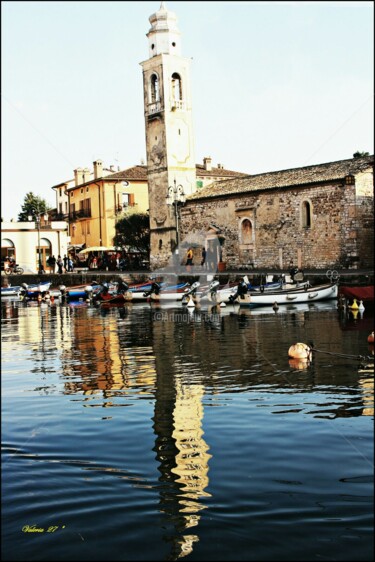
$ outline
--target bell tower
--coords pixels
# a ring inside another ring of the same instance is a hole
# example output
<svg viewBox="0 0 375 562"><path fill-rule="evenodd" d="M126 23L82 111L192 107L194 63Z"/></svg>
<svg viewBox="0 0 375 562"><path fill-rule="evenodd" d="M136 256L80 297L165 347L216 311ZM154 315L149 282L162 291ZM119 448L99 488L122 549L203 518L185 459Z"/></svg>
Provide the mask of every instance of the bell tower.
<svg viewBox="0 0 375 562"><path fill-rule="evenodd" d="M178 203L176 197L191 195L196 189L196 173L192 119L190 72L191 59L181 57L180 33L177 26L177 19L174 13L167 10L165 2L161 2L160 9L149 18L151 28L147 34L149 46L149 59L141 63L143 70L144 107L150 219L151 241L150 261L152 269L165 266L168 262L178 243ZM173 204L168 194L172 192L173 186L179 188Z"/></svg>

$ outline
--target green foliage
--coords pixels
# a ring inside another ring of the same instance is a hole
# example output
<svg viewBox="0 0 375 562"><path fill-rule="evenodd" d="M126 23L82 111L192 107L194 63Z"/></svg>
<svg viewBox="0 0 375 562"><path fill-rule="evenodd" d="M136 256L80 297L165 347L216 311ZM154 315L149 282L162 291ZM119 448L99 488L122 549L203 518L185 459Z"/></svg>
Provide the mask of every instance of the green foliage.
<svg viewBox="0 0 375 562"><path fill-rule="evenodd" d="M33 194L32 192L28 192L25 196L21 211L18 216L18 221L23 222L28 220L28 216L31 215L35 219L36 215L41 215L46 213L50 208L46 201L42 198Z"/></svg>
<svg viewBox="0 0 375 562"><path fill-rule="evenodd" d="M142 253L148 253L150 248L150 237L149 216L145 213L133 213L129 215L121 218L116 224L116 234L113 240L113 245L117 247L130 247L135 249Z"/></svg>
<svg viewBox="0 0 375 562"><path fill-rule="evenodd" d="M370 156L369 152L365 152L357 151L353 154L353 158L358 158Z"/></svg>

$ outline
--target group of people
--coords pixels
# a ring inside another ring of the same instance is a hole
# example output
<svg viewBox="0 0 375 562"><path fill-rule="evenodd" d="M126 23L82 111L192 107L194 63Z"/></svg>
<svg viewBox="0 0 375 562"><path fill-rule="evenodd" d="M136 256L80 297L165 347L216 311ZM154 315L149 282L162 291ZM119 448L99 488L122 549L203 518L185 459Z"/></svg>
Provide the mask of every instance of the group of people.
<svg viewBox="0 0 375 562"><path fill-rule="evenodd" d="M57 264L57 273L62 274L65 272L74 272L74 263L72 257L64 255L63 259L59 254L56 260L55 255L51 255L47 260L47 264L51 273L55 273L55 269Z"/></svg>
<svg viewBox="0 0 375 562"><path fill-rule="evenodd" d="M206 251L205 247L201 247L200 265L202 268L210 270L215 271L217 267L217 258L215 250L209 247ZM189 247L187 251L186 257L186 261L185 265L186 265L188 271L190 271L193 265L194 255L193 248Z"/></svg>

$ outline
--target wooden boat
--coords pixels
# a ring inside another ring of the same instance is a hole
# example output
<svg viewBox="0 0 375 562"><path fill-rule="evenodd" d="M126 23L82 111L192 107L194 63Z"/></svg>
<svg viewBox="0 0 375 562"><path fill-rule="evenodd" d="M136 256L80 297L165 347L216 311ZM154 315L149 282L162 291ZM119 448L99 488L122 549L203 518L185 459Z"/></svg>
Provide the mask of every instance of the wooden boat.
<svg viewBox="0 0 375 562"><path fill-rule="evenodd" d="M350 301L357 300L358 302L362 300L363 303L374 303L374 285L359 286L343 285L339 285L339 297L342 296Z"/></svg>
<svg viewBox="0 0 375 562"><path fill-rule="evenodd" d="M154 286L149 295L152 302L177 301L181 301L186 293L190 287L190 283L181 283L177 285L162 287L158 283L154 283Z"/></svg>
<svg viewBox="0 0 375 562"><path fill-rule="evenodd" d="M1 297L12 296L19 296L22 291L26 289L26 287L21 285L22 286L17 286L1 287ZM42 291L46 290L50 290L49 289L51 285L51 282L43 282L41 283L29 285L27 287L29 291L34 291L39 290L40 287Z"/></svg>
<svg viewBox="0 0 375 562"><path fill-rule="evenodd" d="M53 283L49 281L45 281L47 282L42 282L38 284L32 285L30 286L25 283L22 284L20 289L19 296L25 299L37 299L39 295L42 295L48 291L49 291L52 284Z"/></svg>
<svg viewBox="0 0 375 562"><path fill-rule="evenodd" d="M135 284L129 285L129 291L132 295L131 302L145 302L149 299L153 286L153 281L151 281L141 284ZM165 284L161 283L160 285L161 287Z"/></svg>
<svg viewBox="0 0 375 562"><path fill-rule="evenodd" d="M232 283L224 286L218 286L218 285L211 287L203 298L206 297L212 303L223 303L227 304L232 302L237 292L239 285L238 283ZM253 286L245 275L241 283L246 291L252 293L260 293L280 290L284 287L294 287L297 285L283 285L282 281L263 283L265 284Z"/></svg>
<svg viewBox="0 0 375 562"><path fill-rule="evenodd" d="M21 289L21 286L16 286L12 287L1 287L1 297L8 297L13 296L11 297L18 296Z"/></svg>
<svg viewBox="0 0 375 562"><path fill-rule="evenodd" d="M314 286L284 289L272 291L266 291L262 293L251 292L239 295L235 300L240 306L263 306L267 305L272 306L276 303L279 305L297 303L311 302L329 299L337 299L338 293L338 288L337 283L330 283Z"/></svg>
<svg viewBox="0 0 375 562"><path fill-rule="evenodd" d="M104 294L100 294L99 298L97 300L101 305L104 304L114 304L118 305L119 304L123 304L131 301L132 299L131 293L127 292L126 293L110 294L112 293Z"/></svg>

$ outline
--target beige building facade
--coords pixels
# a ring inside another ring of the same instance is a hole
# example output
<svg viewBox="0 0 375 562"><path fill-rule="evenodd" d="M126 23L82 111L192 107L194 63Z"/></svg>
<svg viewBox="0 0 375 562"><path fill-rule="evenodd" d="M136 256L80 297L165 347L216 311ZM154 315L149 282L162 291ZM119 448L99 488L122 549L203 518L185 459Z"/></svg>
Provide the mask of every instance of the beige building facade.
<svg viewBox="0 0 375 562"><path fill-rule="evenodd" d="M39 251L42 265L45 271L48 271L47 261L50 256L54 255L55 257L67 255L69 241L67 223L64 221L57 221L49 222L42 219L39 230L35 221L25 222L17 222L7 221L1 223L1 256L2 260L8 257L14 257L17 263L23 268L26 273L37 273L39 268Z"/></svg>

